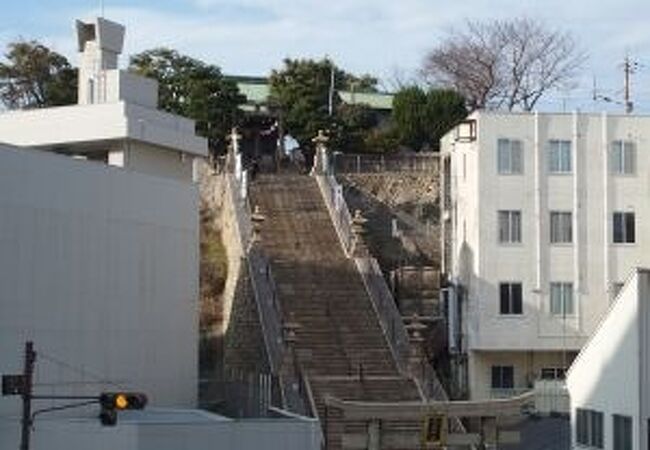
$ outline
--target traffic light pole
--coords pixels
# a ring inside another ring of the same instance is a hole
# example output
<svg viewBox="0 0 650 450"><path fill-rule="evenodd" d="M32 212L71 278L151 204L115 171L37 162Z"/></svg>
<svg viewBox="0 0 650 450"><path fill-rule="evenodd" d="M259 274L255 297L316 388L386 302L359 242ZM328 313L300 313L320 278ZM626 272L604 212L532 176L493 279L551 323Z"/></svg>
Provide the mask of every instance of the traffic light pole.
<svg viewBox="0 0 650 450"><path fill-rule="evenodd" d="M113 392L103 392L98 395L87 396L53 395L33 395L33 381L36 358L33 342L29 341L25 343L24 356L23 374L8 374L2 375L2 396L20 396L22 400L22 410L20 450L29 450L32 427L36 416L43 413L65 410L99 403L101 407L100 418L103 425L115 425L117 420L117 411L126 410L139 410L144 409L147 403L147 397L144 393L123 391ZM79 402L66 404L32 411L32 402L39 400L78 400Z"/></svg>
<svg viewBox="0 0 650 450"><path fill-rule="evenodd" d="M24 358L24 367L23 374L25 382L23 391L21 396L23 404L21 426L21 437L20 450L29 450L30 444L30 436L32 425L32 420L31 407L33 383L34 366L36 359L36 353L33 348L33 341L29 341L25 343Z"/></svg>

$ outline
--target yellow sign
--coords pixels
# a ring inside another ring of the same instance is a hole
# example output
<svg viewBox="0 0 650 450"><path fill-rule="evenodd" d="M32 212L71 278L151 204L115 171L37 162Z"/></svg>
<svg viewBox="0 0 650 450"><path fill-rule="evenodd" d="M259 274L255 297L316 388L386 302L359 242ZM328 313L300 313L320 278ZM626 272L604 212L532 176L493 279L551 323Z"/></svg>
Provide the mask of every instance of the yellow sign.
<svg viewBox="0 0 650 450"><path fill-rule="evenodd" d="M422 448L426 449L443 447L447 444L448 422L446 415L429 415L424 418L422 430Z"/></svg>

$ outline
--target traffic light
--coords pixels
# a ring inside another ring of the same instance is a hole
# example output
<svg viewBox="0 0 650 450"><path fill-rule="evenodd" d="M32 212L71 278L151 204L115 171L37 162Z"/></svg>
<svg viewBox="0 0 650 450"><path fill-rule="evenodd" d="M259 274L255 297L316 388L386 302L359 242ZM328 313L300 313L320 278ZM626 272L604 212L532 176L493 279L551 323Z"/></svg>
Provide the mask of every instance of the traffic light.
<svg viewBox="0 0 650 450"><path fill-rule="evenodd" d="M132 392L105 392L100 395L99 402L101 407L100 416L101 425L114 426L117 421L117 411L124 410L139 410L144 409L147 403L147 398L145 394Z"/></svg>

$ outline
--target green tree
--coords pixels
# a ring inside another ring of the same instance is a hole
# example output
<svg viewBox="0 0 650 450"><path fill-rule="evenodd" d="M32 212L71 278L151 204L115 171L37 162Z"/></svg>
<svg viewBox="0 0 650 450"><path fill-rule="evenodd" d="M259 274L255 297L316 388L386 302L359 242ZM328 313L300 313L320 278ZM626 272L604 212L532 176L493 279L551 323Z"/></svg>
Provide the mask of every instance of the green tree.
<svg viewBox="0 0 650 450"><path fill-rule="evenodd" d="M196 120L197 133L209 139L211 152L219 152L225 149L226 136L232 127L238 124L243 116L239 107L246 100L239 92L236 83L223 77L219 67L205 63L167 48L157 48L131 56L129 69L137 74L158 80L159 84L159 104L161 109Z"/></svg>
<svg viewBox="0 0 650 450"><path fill-rule="evenodd" d="M0 62L0 99L6 108L15 109L39 108L72 104L77 102L77 70L71 67L67 59L63 56L51 50L37 41L24 41L20 40L8 44L4 62Z"/></svg>
<svg viewBox="0 0 650 450"><path fill-rule="evenodd" d="M424 146L428 146L433 150L438 150L441 137L467 115L464 98L453 90L439 89L433 89L426 91L416 86L402 88L395 96L393 103L393 109L391 118L395 133L400 143L415 150L421 150Z"/></svg>
<svg viewBox="0 0 650 450"><path fill-rule="evenodd" d="M272 72L270 79L271 93L271 104L278 112L283 121L286 131L297 140L302 149L308 153L312 150L312 139L320 129L329 131L332 147L342 151L353 150L359 151L364 141L364 134L376 124L376 118L368 107L361 105L343 105L337 95L332 95L332 114L329 113L330 91L332 72L334 76L334 90L354 90L358 92L371 92L376 90L377 80L367 75L357 77L338 68L328 59L317 60L303 59L285 59L283 68Z"/></svg>

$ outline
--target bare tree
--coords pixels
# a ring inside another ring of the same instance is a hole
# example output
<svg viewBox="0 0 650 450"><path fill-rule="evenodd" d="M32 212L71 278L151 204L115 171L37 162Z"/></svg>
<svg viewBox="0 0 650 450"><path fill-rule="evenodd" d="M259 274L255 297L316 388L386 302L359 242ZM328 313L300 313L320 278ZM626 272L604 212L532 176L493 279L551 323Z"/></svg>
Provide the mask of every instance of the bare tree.
<svg viewBox="0 0 650 450"><path fill-rule="evenodd" d="M539 22L526 17L511 20L483 22L467 21L465 30L451 29L444 41L427 55L422 71L427 81L452 87L465 96L471 108L498 108L531 110L545 93L574 85L575 77L585 60L585 56L569 33L549 29Z"/></svg>

